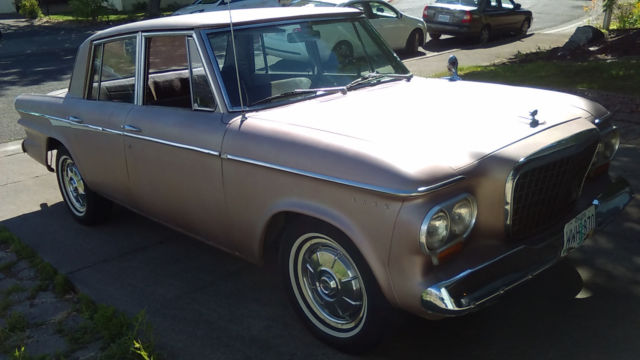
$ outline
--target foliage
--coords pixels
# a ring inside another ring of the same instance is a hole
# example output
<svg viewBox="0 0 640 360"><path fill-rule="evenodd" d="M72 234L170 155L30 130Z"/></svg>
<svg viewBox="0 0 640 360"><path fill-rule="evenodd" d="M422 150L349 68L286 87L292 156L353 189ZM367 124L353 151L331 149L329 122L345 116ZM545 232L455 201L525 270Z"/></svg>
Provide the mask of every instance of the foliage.
<svg viewBox="0 0 640 360"><path fill-rule="evenodd" d="M42 17L43 15L37 0L22 0L17 3L19 8L19 13L23 16L30 19L36 19Z"/></svg>
<svg viewBox="0 0 640 360"><path fill-rule="evenodd" d="M69 0L69 4L72 10L73 16L78 19L89 19L93 22L97 22L99 18L107 14L108 9L106 0Z"/></svg>
<svg viewBox="0 0 640 360"><path fill-rule="evenodd" d="M640 81L640 58L628 58L615 61L607 61L591 60L580 62L550 61L538 60L525 63L509 63L500 65L461 67L458 72L464 80L483 81L507 84L566 90L577 89L590 89L635 96L640 96L640 89L637 85ZM442 74L438 74L434 77L444 76Z"/></svg>
<svg viewBox="0 0 640 360"><path fill-rule="evenodd" d="M616 5L614 13L614 27L618 29L628 29L640 27L640 0L636 0L636 3L628 3L620 4Z"/></svg>

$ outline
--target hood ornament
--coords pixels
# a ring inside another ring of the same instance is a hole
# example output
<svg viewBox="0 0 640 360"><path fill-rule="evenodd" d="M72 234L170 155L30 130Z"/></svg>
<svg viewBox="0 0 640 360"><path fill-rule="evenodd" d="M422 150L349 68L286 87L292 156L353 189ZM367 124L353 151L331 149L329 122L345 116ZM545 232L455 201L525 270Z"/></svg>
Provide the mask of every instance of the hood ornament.
<svg viewBox="0 0 640 360"><path fill-rule="evenodd" d="M535 118L538 113L538 110L536 109L532 111L529 114L531 118L531 120L529 124L530 127L533 128L537 127L541 123Z"/></svg>

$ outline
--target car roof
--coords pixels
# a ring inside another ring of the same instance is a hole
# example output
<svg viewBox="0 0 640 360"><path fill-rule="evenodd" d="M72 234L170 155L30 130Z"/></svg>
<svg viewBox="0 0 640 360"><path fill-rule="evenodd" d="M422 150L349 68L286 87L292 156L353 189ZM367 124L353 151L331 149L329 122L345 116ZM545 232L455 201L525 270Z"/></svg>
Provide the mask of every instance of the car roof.
<svg viewBox="0 0 640 360"><path fill-rule="evenodd" d="M281 20L288 20L308 18L337 17L356 17L361 15L360 11L348 8L306 7L270 7L268 8L242 9L227 11L217 11L192 14L171 16L135 22L114 27L101 31L91 36L89 40L94 40L137 32L176 30L186 30L200 28L228 27L230 16L234 25L271 22Z"/></svg>

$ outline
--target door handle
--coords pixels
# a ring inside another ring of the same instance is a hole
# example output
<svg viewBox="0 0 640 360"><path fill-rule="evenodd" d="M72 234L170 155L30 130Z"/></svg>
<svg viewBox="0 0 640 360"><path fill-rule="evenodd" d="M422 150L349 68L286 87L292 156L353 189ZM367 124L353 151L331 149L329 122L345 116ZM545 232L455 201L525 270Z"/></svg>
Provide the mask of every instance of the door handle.
<svg viewBox="0 0 640 360"><path fill-rule="evenodd" d="M83 123L83 120L75 116L68 116L68 120L72 122L80 124Z"/></svg>
<svg viewBox="0 0 640 360"><path fill-rule="evenodd" d="M134 132L140 132L143 131L139 128L131 125L124 125L123 128L125 131Z"/></svg>

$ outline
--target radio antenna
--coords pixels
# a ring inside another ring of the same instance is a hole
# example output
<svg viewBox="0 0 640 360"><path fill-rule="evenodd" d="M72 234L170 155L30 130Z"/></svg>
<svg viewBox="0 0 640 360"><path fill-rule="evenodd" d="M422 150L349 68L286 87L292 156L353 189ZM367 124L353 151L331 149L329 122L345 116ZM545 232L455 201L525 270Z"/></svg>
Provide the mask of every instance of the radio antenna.
<svg viewBox="0 0 640 360"><path fill-rule="evenodd" d="M246 120L245 108L242 95L241 84L239 73L239 69L238 64L235 38L233 24L232 15L230 5L231 0L222 0L226 2L229 16L230 32L231 32L232 48L236 77L238 93L242 112L242 116L241 120Z"/></svg>

